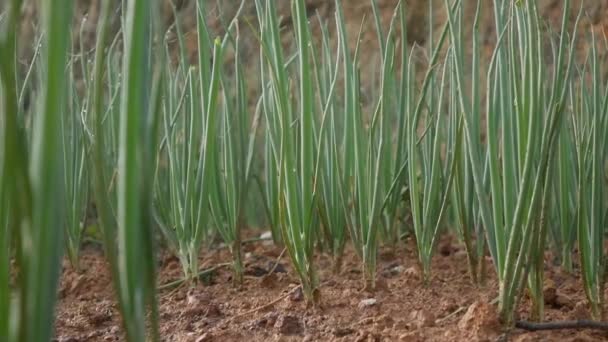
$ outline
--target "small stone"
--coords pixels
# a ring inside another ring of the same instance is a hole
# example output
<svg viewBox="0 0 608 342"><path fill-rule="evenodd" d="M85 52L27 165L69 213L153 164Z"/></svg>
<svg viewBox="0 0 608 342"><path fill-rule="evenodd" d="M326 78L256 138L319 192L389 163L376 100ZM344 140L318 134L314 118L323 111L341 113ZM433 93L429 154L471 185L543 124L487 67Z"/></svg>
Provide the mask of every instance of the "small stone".
<svg viewBox="0 0 608 342"><path fill-rule="evenodd" d="M357 308L362 309L374 306L377 304L377 300L374 298L368 298L370 299L365 299L360 301Z"/></svg>
<svg viewBox="0 0 608 342"><path fill-rule="evenodd" d="M260 239L265 240L272 239L272 232L270 231L266 231L264 232L260 235Z"/></svg>
<svg viewBox="0 0 608 342"><path fill-rule="evenodd" d="M405 269L403 265L398 265L390 269L390 272L393 274L399 274L405 271Z"/></svg>
<svg viewBox="0 0 608 342"><path fill-rule="evenodd" d="M272 232L270 231L266 231L260 235L260 239L264 241L261 243L265 246L270 246L274 244L272 237Z"/></svg>

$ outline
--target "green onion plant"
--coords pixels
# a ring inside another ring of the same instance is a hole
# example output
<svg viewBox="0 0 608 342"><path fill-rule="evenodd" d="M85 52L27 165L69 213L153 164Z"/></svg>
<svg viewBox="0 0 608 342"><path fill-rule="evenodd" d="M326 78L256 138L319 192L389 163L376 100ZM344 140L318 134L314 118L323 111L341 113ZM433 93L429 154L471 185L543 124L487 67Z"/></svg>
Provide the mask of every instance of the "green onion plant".
<svg viewBox="0 0 608 342"><path fill-rule="evenodd" d="M214 42L210 40L204 13L204 2L199 1L196 6L198 42L198 66L181 71L185 78L167 76L169 85L166 89L166 100L163 110L163 132L159 150L161 155L158 159L158 163L167 162L166 166L157 166L155 211L159 226L180 259L186 279L195 280L198 275L198 259L203 239L209 235L211 188L217 180L214 177L214 154L216 150L219 114L218 103L220 95L222 50L222 45L219 39ZM180 80L186 84L180 87Z"/></svg>
<svg viewBox="0 0 608 342"><path fill-rule="evenodd" d="M341 44L344 90L344 135L343 139L344 149L344 165L345 175L349 181L347 192L348 205L350 209L348 226L350 231L351 240L362 262L364 288L371 290L375 288L375 278L376 268L378 227L382 205L380 195L381 186L380 181L381 162L385 145L380 128L384 125L384 117L380 115L380 107L376 106L371 118L365 116L362 109L361 102L359 54L360 30L353 57L350 52L341 2L337 0L336 5L337 12L336 17Z"/></svg>
<svg viewBox="0 0 608 342"><path fill-rule="evenodd" d="M256 5L260 27L260 42L263 55L262 74L263 88L262 92L267 138L267 153L272 155L272 164L266 172L276 177L278 183L273 184L269 190L274 190L273 194L266 193L273 198L268 204L278 205L278 208L270 208L270 213L278 213L278 223L285 246L302 283L304 295L311 304L318 300L318 281L314 266L313 257L315 237L318 221L315 209L316 170L315 157L316 153L313 81L310 72L312 65L310 58L311 49L311 40L304 1L292 1L292 14L294 24L297 55L294 61L297 67L297 74L291 79L284 54L275 4L271 1L262 2L257 0ZM292 96L295 92L299 95L294 101ZM267 77L269 86L265 87Z"/></svg>
<svg viewBox="0 0 608 342"><path fill-rule="evenodd" d="M247 89L239 52L239 42L238 25L234 42L235 59L234 70L235 80L222 79L222 105L220 110L222 114L220 121L219 145L213 157L215 186L211 190L210 209L217 229L229 248L233 257L234 281L239 286L242 282L241 231L245 224L245 203L248 197L252 172L252 161L261 111L257 110L252 118L249 114ZM234 92L229 90L230 85L235 88ZM225 43L229 41L226 35Z"/></svg>
<svg viewBox="0 0 608 342"><path fill-rule="evenodd" d="M162 77L164 64L160 47L153 48L152 42L159 39L160 16L158 12L158 3L138 0L128 0L124 20L124 49L121 79L121 88L119 144L117 175L117 255L118 285L117 293L122 311L127 338L134 341L141 341L148 338L155 341L159 340L158 323L158 312L156 300L154 239L153 232L152 207L153 167L156 156L156 144L158 120L161 105Z"/></svg>
<svg viewBox="0 0 608 342"><path fill-rule="evenodd" d="M442 77L438 78L435 72L443 44L446 40L448 29L446 25L436 46L433 46L433 38L431 33L429 48L431 59L422 86L415 105L408 114L407 127L408 131L407 148L409 158L408 163L408 180L410 203L419 259L423 273L423 279L426 284L430 281L430 270L433 251L447 206L452 181L456 164L457 139L460 130L449 125L458 125L458 120L447 120L441 116L445 114L445 108L441 104L445 102L445 93L447 78L447 64L444 63ZM446 146L445 150L445 157L441 155L442 146ZM446 141L446 137L451 137L454 141Z"/></svg>
<svg viewBox="0 0 608 342"><path fill-rule="evenodd" d="M0 334L10 341L49 340L53 337L53 320L57 286L63 252L64 192L62 179L63 162L55 156L61 155L61 117L65 107L67 81L65 71L70 32L72 1L43 2L41 7L42 29L44 34L40 86L41 97L32 113L32 136L31 149L27 148L24 127L19 125L19 99L17 89L16 39L22 1L9 1L5 12L7 16L0 32L0 74L2 89L2 161L3 170L1 184L2 224L0 241L5 249L3 249L0 269L2 292L0 296ZM10 286L10 261L13 257L19 269L14 288Z"/></svg>
<svg viewBox="0 0 608 342"><path fill-rule="evenodd" d="M345 202L344 192L348 185L343 168L341 151L340 136L344 129L341 124L342 120L337 116L340 112L339 102L336 96L336 86L339 73L340 43L336 54L332 53L328 25L319 17L318 21L321 29L321 48L313 53L313 59L321 116L321 127L319 131L318 168L318 196L317 201L319 217L321 222L320 241L329 249L334 261L333 270L336 274L340 272L346 239L348 211Z"/></svg>
<svg viewBox="0 0 608 342"><path fill-rule="evenodd" d="M413 79L412 74L413 68L409 60L410 56L407 41L407 17L406 6L402 1L398 4L394 11L386 38L383 33L377 1L372 1L372 6L377 35L380 47L381 60L380 81L380 92L378 96L379 115L383 118L381 130L383 135L389 141L383 150L384 154L381 159L380 195L383 199L381 213L382 236L386 244L395 247L400 239L401 227L399 220L403 218L402 210L403 198L402 192L407 186L407 176L406 169L408 158L406 142L408 136L407 123L408 113L411 112L412 94L411 88ZM397 24L400 31L400 35L396 35ZM396 125L389 124L396 121Z"/></svg>
<svg viewBox="0 0 608 342"><path fill-rule="evenodd" d="M581 270L582 283L589 303L591 315L594 319L603 320L604 312L606 272L608 265L604 243L608 206L603 194L607 186L607 179L606 156L608 152L608 83L601 77L601 62L596 46L595 37L593 37L588 72L584 72L580 78L580 90L578 100L574 105L572 119L576 141L578 173L577 202L576 221Z"/></svg>
<svg viewBox="0 0 608 342"><path fill-rule="evenodd" d="M64 172L63 176L67 206L66 215L66 244L67 254L73 267L79 270L79 254L81 238L87 214L89 187L87 157L89 145L85 131L89 101L87 97L81 96L74 82L74 64L70 63L67 78L68 82L66 107L61 118L62 156ZM84 58L84 52L82 52L78 62L83 64L83 69L88 68L88 63ZM86 73L83 73L86 81L90 80ZM91 89L90 85L86 85L87 89Z"/></svg>
<svg viewBox="0 0 608 342"><path fill-rule="evenodd" d="M474 123L481 122L481 112L464 93L460 92L460 108L464 120L466 141L482 223L486 231L489 249L497 271L499 283L499 311L505 324L512 324L515 305L520 297L531 264L536 262L532 254L540 240L544 241L541 204L546 183L563 112L573 49L567 50L568 42L565 36L560 40L558 54L555 58L552 83L546 82L547 69L542 57L545 50L542 42L536 3L529 1L516 3L496 1L494 9L497 35L497 42L487 74L486 127L487 141L483 144ZM450 10L448 14L458 89L464 89L464 54L460 27L462 23ZM540 278L537 273L532 292L535 306L542 305L542 290L537 292ZM484 170L486 166L489 173L489 188L484 181ZM542 272L541 268L532 272Z"/></svg>

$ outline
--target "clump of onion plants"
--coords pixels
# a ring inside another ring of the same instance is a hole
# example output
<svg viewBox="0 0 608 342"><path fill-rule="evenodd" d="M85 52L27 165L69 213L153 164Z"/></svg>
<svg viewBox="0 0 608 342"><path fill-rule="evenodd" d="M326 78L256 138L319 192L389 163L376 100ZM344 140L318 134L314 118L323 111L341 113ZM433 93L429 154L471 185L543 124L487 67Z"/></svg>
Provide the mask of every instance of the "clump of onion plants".
<svg viewBox="0 0 608 342"><path fill-rule="evenodd" d="M228 245L233 257L234 280L237 285L242 284L243 270L241 255L241 231L245 223L244 211L252 177L252 161L261 111L257 110L254 116L250 115L245 77L239 56L239 38L237 25L237 33L234 39L235 62L234 67L234 80L222 80L222 105L220 110L222 115L220 121L218 153L213 156L213 165L215 185L211 190L210 207L215 224L220 234ZM228 90L230 84L235 88L234 92Z"/></svg>
<svg viewBox="0 0 608 342"><path fill-rule="evenodd" d="M460 108L464 122L466 142L481 219L486 231L488 245L498 275L499 285L499 312L505 324L512 325L515 306L521 296L528 273L532 273L531 290L537 313L542 314L542 268L535 267L539 253L534 253L544 241L543 204L550 171L549 166L555 153L556 139L562 121L572 59L572 47L568 50L568 40L562 34L555 56L552 82L547 82L548 69L543 58L546 52L542 40L536 3L531 1L521 2L496 1L494 6L497 42L487 74L486 112L487 117L486 142L482 142L475 122L481 122L481 108L478 97L470 99L464 91L460 91ZM458 89L465 89L462 19L452 11L448 11L452 49L454 55L453 64ZM485 178L485 172L489 173L489 182ZM568 10L564 14L564 28ZM479 77L471 82L480 82Z"/></svg>
<svg viewBox="0 0 608 342"><path fill-rule="evenodd" d="M315 140L314 98L310 56L311 50L311 40L305 5L303 1L292 1L292 14L294 24L297 55L294 61L297 67L297 73L290 75L284 54L276 9L272 1L262 2L258 0L256 5L260 27L260 41L263 57L261 67L263 84L262 97L268 139L267 144L273 163L267 167L272 168L272 175L276 177L277 182L272 195L276 200L271 203L279 207L269 209L278 214L278 223L284 243L302 283L304 295L311 303L318 300L317 292L318 281L313 262L314 243L318 220L315 210L315 149L317 144ZM298 94L296 101L292 101L292 93Z"/></svg>
<svg viewBox="0 0 608 342"><path fill-rule="evenodd" d="M160 144L158 151L155 191L155 203L156 221L169 242L170 247L175 251L181 262L185 278L194 281L198 275L198 258L203 239L211 234L209 225L211 221L209 208L212 189L215 181L214 160L218 144L217 134L219 129L220 111L219 105L222 74L223 47L220 40L212 41L207 30L203 4L198 2L196 8L198 43L198 67L181 66L180 72L168 75L163 106L162 129ZM184 39L179 32L178 39Z"/></svg>

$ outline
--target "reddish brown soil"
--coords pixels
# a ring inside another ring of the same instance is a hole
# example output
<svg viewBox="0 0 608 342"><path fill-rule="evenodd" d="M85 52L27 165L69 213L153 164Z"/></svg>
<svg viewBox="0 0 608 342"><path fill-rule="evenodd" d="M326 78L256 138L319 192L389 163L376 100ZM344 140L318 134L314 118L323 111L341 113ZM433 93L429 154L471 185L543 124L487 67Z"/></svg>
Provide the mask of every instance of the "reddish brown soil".
<svg viewBox="0 0 608 342"><path fill-rule="evenodd" d="M373 341L608 341L608 335L590 331L559 331L530 333L515 329L508 334L502 330L495 313L495 305L489 304L497 295L495 276L490 274L486 287L480 289L471 285L467 272L465 254L456 243L446 238L441 244L434 262L432 283L426 287L421 284L413 244L409 242L395 253L383 249L378 260L378 290L374 293L362 291L359 261L351 249L347 250L342 274L334 275L331 271L331 259L321 255L317 260L321 284L321 304L319 308L308 308L298 287L298 281L287 258L282 257L272 276L263 276L276 262L281 250L277 247L259 242L245 246L246 276L242 290L233 288L230 268L219 268L209 280L210 284L193 287L185 286L159 292L161 333L165 341ZM82 252L82 273L75 272L66 261L61 281L56 326L57 341L120 341L124 338L107 265L100 250L89 245ZM548 321L583 318L587 315L584 295L577 276L563 273L557 267L547 266L546 317ZM163 252L160 269L159 284L165 284L181 277L181 267L175 257ZM201 262L204 268L229 261L229 254L224 248L205 252ZM529 303L525 299L518 314L521 319L527 318Z"/></svg>

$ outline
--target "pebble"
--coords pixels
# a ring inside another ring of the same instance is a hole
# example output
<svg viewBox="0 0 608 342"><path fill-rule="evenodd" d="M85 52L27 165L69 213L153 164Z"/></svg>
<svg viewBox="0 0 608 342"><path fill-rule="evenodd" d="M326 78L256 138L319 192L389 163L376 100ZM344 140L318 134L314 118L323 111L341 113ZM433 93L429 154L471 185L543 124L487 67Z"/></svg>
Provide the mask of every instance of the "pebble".
<svg viewBox="0 0 608 342"><path fill-rule="evenodd" d="M377 303L377 299L373 298L368 298L370 299L365 299L360 301L358 305L359 309L363 309L368 307L375 306Z"/></svg>

